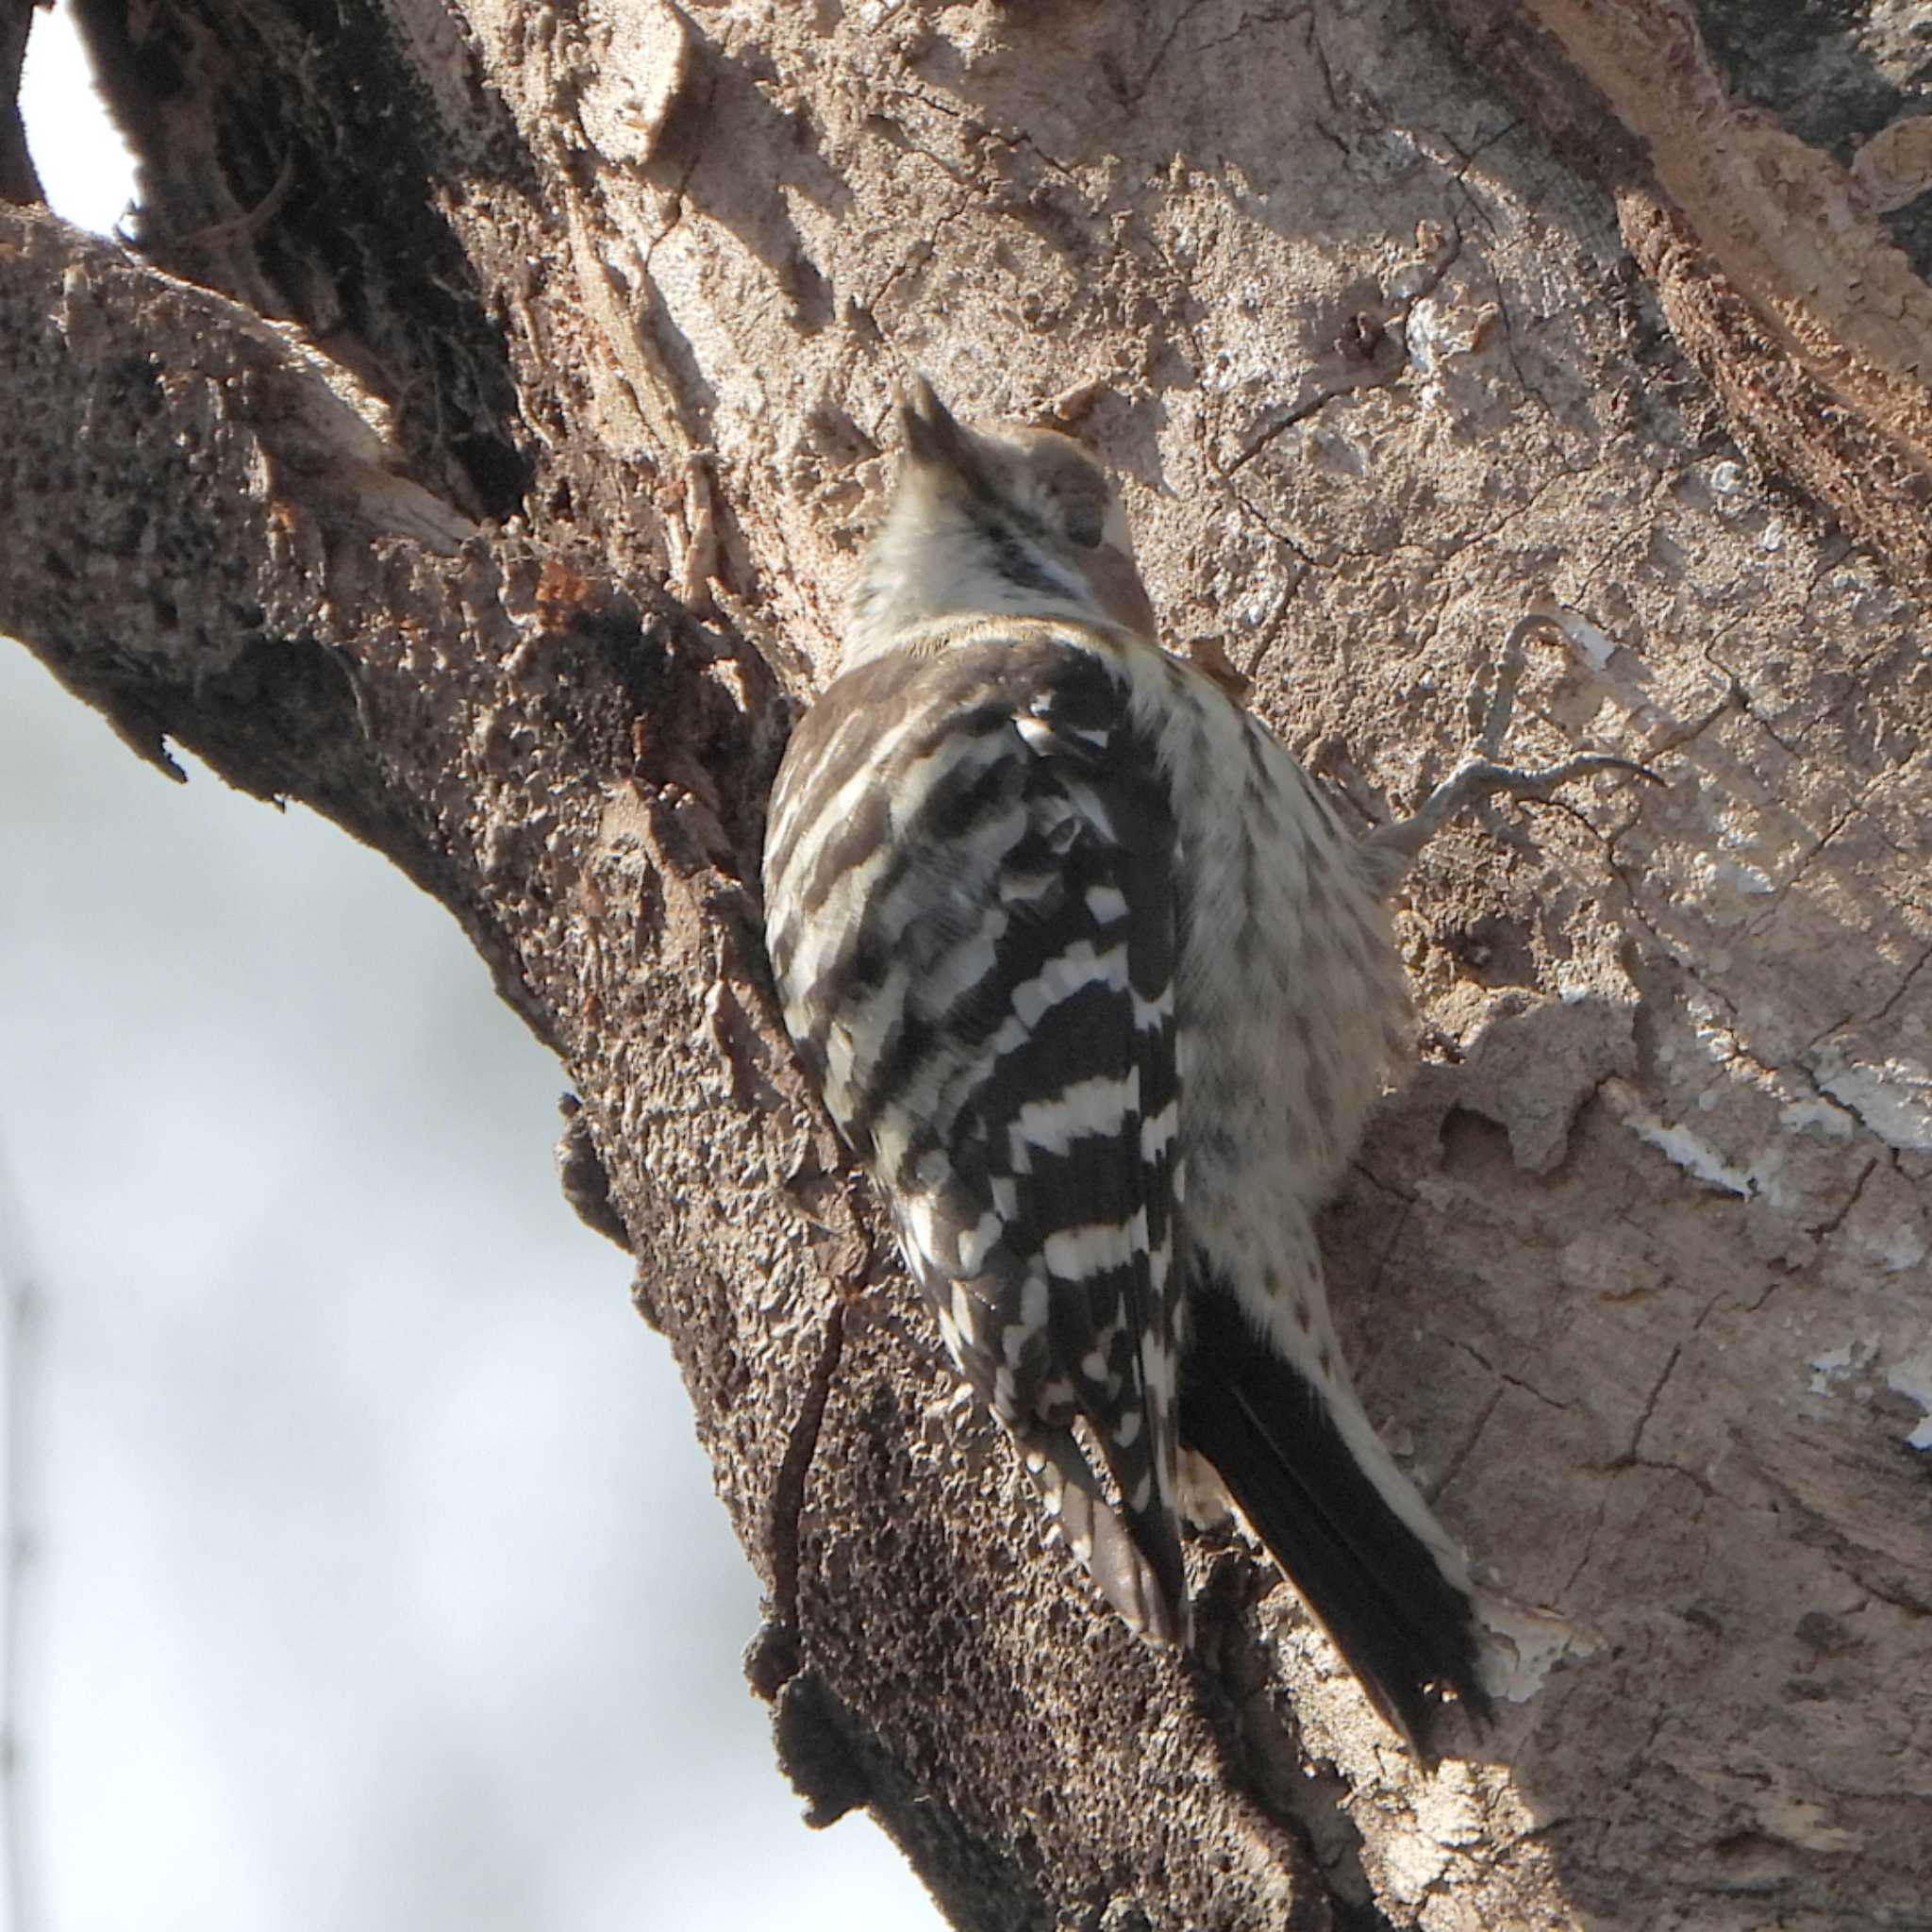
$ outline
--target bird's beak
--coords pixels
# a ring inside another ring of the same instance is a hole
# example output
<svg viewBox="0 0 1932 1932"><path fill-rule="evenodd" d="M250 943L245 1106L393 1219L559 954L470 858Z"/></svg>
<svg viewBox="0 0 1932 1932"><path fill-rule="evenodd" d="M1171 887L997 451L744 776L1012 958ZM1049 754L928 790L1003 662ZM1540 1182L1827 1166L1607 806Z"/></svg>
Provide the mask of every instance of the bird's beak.
<svg viewBox="0 0 1932 1932"><path fill-rule="evenodd" d="M908 380L900 400L898 413L902 441L908 458L914 463L971 475L974 469L970 434L956 421L923 373L915 373Z"/></svg>

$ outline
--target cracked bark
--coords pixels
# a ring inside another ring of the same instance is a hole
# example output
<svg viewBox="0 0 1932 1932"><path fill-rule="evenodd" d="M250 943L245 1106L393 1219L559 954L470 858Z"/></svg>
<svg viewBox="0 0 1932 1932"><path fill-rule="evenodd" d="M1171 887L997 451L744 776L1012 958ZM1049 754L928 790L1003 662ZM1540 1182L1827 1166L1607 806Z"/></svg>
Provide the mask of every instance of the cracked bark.
<svg viewBox="0 0 1932 1932"><path fill-rule="evenodd" d="M16 210L0 237L10 525L0 619L150 759L184 744L255 794L302 798L388 855L451 910L579 1090L572 1185L638 1254L637 1302L675 1349L724 1500L770 1595L748 1667L815 1821L869 1803L961 1925L1919 1925L1932 1872L1932 1550L1924 1462L1906 1444L1932 1391L1927 1316L1932 674L1917 637L1928 544L1923 287L1824 134L1775 127L1726 95L1688 8L1660 0L1350 0L1314 12L1209 0L1140 8L558 8L160 5L135 15L98 0L87 11L146 168L141 260ZM794 703L830 666L841 591L879 497L891 384L917 365L968 410L1073 414L1120 474L1169 634L1227 650L1274 724L1343 772L1365 817L1420 794L1495 713L1496 654L1526 610L1557 620L1524 658L1507 753L1543 765L1586 746L1643 758L1670 781L1653 796L1605 791L1445 833L1419 865L1402 933L1437 1057L1383 1112L1326 1232L1338 1302L1370 1406L1486 1564L1575 1629L1567 1663L1474 1755L1419 1776L1237 1537L1202 1541L1203 1658L1178 1665L1136 1646L1046 1552L1006 1450L967 1409L782 1041L763 972L755 886L764 792Z"/></svg>

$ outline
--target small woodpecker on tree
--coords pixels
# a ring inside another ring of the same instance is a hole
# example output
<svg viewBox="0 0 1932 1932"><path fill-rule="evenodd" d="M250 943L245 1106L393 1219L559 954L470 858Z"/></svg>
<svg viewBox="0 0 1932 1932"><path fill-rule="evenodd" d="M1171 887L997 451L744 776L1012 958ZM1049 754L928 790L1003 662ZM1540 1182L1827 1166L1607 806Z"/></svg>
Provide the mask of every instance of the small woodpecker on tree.
<svg viewBox="0 0 1932 1932"><path fill-rule="evenodd" d="M1180 1525L1237 1505L1388 1721L1424 1751L1442 1698L1488 1716L1478 1603L1465 1558L1376 1435L1355 1393L1328 1311L1312 1217L1340 1176L1406 1035L1408 993L1381 900L1447 809L1488 789L1528 793L1615 760L1586 758L1538 775L1471 766L1404 824L1356 839L1281 742L1209 675L1163 651L1117 495L1081 447L1052 430L962 427L922 379L901 409L902 472L853 595L841 674L794 731L774 791L765 861L767 937L787 1025L842 1135L883 1189L906 1258L966 1380L1011 1435L1055 1525L1118 1614L1152 1641L1185 1644L1191 1625Z"/></svg>

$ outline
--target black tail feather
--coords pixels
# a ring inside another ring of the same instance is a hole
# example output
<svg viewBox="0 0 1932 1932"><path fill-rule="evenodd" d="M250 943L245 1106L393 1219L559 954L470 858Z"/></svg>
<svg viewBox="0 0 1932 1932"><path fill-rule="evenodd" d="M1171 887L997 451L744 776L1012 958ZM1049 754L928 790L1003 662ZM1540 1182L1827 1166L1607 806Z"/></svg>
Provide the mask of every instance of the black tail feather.
<svg viewBox="0 0 1932 1932"><path fill-rule="evenodd" d="M1480 1676L1474 1605L1357 1460L1316 1386L1256 1334L1230 1291L1210 1284L1196 1287L1180 1400L1180 1441L1210 1462L1275 1561L1330 1637L1381 1714L1424 1756L1443 1691L1453 1693L1480 1721L1492 1714Z"/></svg>

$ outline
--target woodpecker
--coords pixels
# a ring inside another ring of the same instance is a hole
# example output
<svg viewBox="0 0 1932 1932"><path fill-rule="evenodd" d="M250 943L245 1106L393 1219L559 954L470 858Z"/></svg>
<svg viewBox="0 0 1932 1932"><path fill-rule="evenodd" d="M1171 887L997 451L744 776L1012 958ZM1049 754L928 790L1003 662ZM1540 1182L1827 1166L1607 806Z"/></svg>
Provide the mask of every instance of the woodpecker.
<svg viewBox="0 0 1932 1932"><path fill-rule="evenodd" d="M1479 1611L1466 1559L1376 1435L1353 1388L1327 1307L1313 1214L1336 1184L1406 1034L1407 990L1381 901L1427 829L1423 815L1374 841L1356 838L1276 737L1208 675L1163 651L1119 499L1092 458L1052 430L962 426L921 379L901 405L902 467L852 595L841 673L793 732L774 791L764 866L768 945L787 1026L845 1141L878 1181L907 1262L964 1378L1011 1436L1054 1524L1119 1615L1154 1641L1185 1645L1191 1626L1181 1522L1230 1497L1391 1724L1423 1752L1444 1700L1487 1718Z"/></svg>

